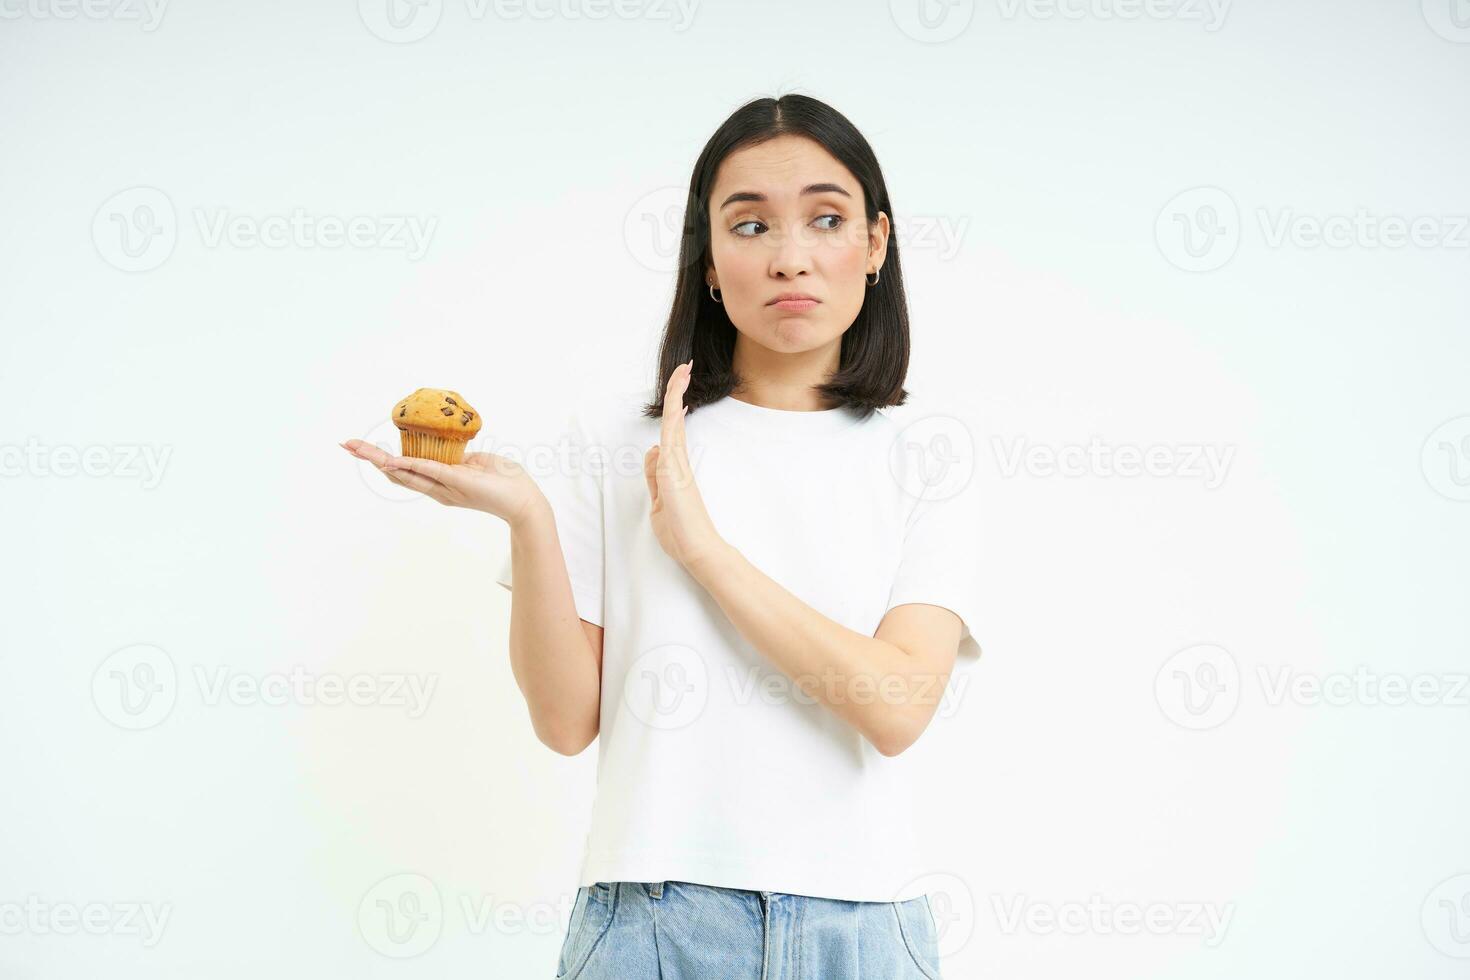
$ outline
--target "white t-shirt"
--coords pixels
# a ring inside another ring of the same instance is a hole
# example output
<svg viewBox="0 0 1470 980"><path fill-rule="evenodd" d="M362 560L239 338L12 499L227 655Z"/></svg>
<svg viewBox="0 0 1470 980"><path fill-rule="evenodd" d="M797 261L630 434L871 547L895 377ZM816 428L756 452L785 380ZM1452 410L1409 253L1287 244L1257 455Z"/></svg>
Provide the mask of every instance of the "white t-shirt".
<svg viewBox="0 0 1470 980"><path fill-rule="evenodd" d="M660 548L652 529L642 454L659 440L659 421L638 415L642 393L604 398L573 410L564 435L571 445L553 474L534 474L553 510L579 617L604 628L597 792L578 883L669 880L851 900L900 901L923 894L911 810L917 787L909 786L906 753L886 758L847 722L796 686L734 627L710 594ZM871 637L888 609L910 601L948 607L964 622L956 672L980 656L971 632L980 612L978 520L971 430L953 416L928 415L902 426L882 410L864 420L847 408L808 412L768 409L729 397L690 411L685 420L689 456L700 492L717 531L755 566L826 617ZM508 556L496 581L510 588Z"/></svg>

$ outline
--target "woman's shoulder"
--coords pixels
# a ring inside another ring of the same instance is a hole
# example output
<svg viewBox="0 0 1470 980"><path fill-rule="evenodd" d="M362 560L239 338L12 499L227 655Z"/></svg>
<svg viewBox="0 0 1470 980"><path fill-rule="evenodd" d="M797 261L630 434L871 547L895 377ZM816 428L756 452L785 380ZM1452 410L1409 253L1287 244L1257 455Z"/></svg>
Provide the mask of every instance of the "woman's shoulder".
<svg viewBox="0 0 1470 980"><path fill-rule="evenodd" d="M659 421L643 416L642 411L647 401L647 392L635 390L603 390L582 393L569 407L567 414L568 425L582 442L614 451L622 447L638 447L640 453L657 440Z"/></svg>
<svg viewBox="0 0 1470 980"><path fill-rule="evenodd" d="M926 442L934 434L957 441L972 444L978 440L978 419L974 409L954 399L941 400L910 398L904 405L886 407L874 413L885 420L880 429L894 438L909 441Z"/></svg>

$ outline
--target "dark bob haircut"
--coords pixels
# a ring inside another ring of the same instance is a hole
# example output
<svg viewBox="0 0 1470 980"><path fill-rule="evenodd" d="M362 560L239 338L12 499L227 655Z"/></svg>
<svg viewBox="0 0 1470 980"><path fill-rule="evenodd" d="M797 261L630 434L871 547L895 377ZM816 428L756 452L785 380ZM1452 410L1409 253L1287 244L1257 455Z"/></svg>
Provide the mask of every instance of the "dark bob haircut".
<svg viewBox="0 0 1470 980"><path fill-rule="evenodd" d="M677 366L694 358L693 373L684 401L690 412L728 395L743 384L732 367L737 332L722 305L711 298L702 273L711 266L710 196L719 164L732 152L785 135L805 136L818 143L849 170L862 188L867 223L874 223L881 210L893 222L891 202L878 162L868 142L847 118L827 104L807 96L790 94L751 101L734 112L710 138L696 161L690 182L681 238L675 294L660 346L653 400L642 411L647 418L662 416L665 385ZM904 404L908 396L903 386L909 362L909 325L896 236L891 227L878 283L867 288L860 312L841 338L838 371L816 389L828 400L860 412L865 419L877 408Z"/></svg>

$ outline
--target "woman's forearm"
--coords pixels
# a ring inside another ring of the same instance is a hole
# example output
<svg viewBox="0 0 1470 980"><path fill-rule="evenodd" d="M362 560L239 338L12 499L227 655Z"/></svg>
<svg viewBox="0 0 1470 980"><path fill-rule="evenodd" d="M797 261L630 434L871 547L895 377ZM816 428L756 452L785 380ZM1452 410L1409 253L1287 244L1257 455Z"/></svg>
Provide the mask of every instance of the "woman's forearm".
<svg viewBox="0 0 1470 980"><path fill-rule="evenodd" d="M826 705L885 755L896 755L918 737L932 718L948 676L928 676L905 651L891 643L852 630L822 614L753 565L735 547L723 545L687 569L715 600L737 630L792 681L793 688Z"/></svg>
<svg viewBox="0 0 1470 980"><path fill-rule="evenodd" d="M591 646L577 611L551 507L540 497L523 518L510 525L512 584L509 649L512 671L527 704L535 732L542 742L562 754L576 754L596 737L599 725L600 691L600 659Z"/></svg>

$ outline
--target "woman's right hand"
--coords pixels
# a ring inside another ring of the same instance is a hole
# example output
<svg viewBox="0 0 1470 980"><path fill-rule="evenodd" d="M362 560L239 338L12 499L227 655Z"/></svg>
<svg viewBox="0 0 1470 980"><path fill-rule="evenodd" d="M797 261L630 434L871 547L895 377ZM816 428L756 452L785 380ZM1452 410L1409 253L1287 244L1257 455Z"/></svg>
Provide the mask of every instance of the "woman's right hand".
<svg viewBox="0 0 1470 980"><path fill-rule="evenodd" d="M540 489L524 468L511 459L491 453L466 453L462 464L447 464L421 458L393 455L359 438L339 444L350 453L375 465L390 481L422 493L444 505L478 510L498 516L512 525L519 523L543 499Z"/></svg>

